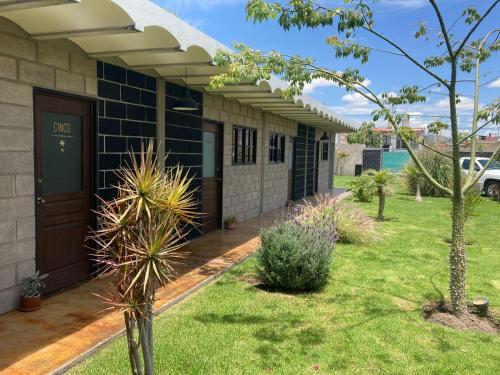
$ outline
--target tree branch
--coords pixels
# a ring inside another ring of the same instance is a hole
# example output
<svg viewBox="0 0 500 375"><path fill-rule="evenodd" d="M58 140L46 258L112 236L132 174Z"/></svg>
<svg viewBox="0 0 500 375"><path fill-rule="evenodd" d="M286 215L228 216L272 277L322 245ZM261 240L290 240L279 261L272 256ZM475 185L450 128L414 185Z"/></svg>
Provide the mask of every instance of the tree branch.
<svg viewBox="0 0 500 375"><path fill-rule="evenodd" d="M472 133L463 138L459 141L459 144L461 144L473 136L481 130L486 126L488 125L495 120L494 118L487 121L487 122L483 124L479 127Z"/></svg>
<svg viewBox="0 0 500 375"><path fill-rule="evenodd" d="M476 23L469 31L457 49L455 50L454 55L455 57L458 56L461 51L464 47L467 42L479 26L493 9L497 6L500 1L500 0L495 0L487 10Z"/></svg>
<svg viewBox="0 0 500 375"><path fill-rule="evenodd" d="M447 29L446 28L442 15L435 1L436 0L429 0L432 6L433 7L439 22L441 30L442 33L446 44L449 56L452 58L454 57L453 50L450 41Z"/></svg>

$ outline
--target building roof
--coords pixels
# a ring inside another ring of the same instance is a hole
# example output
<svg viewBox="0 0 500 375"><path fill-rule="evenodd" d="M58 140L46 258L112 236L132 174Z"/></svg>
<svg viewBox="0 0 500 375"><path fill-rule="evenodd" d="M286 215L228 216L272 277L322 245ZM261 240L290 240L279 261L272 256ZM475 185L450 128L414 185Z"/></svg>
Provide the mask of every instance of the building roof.
<svg viewBox="0 0 500 375"><path fill-rule="evenodd" d="M308 125L323 127L340 132L346 132L355 129L355 125L347 121L326 106L306 95L296 97L289 99L284 98L283 92L287 85L284 81L274 78L254 84L247 82L214 90L209 88L210 77L224 72L224 68L217 67L213 60L218 50L229 50L229 48L198 30L157 5L147 0L26 0L20 1L0 0L0 15L14 22L22 28L35 40L67 39L75 43L90 56L104 61L115 58L121 59L129 68L159 77L172 82L185 82L189 87L225 97Z"/></svg>
<svg viewBox="0 0 500 375"><path fill-rule="evenodd" d="M372 129L375 133L386 134L390 134L394 132L394 129L391 127L376 127ZM423 134L425 131L425 129L421 128L412 128L413 131L417 134Z"/></svg>

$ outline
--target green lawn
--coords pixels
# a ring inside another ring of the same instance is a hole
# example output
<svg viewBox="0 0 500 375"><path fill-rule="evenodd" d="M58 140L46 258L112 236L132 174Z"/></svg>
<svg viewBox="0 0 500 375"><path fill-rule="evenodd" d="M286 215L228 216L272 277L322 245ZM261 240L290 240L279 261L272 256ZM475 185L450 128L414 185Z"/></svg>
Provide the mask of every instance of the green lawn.
<svg viewBox="0 0 500 375"><path fill-rule="evenodd" d="M335 176L334 177L334 187L337 188L348 188L348 183L354 179L354 176L343 176L337 175Z"/></svg>
<svg viewBox="0 0 500 375"><path fill-rule="evenodd" d="M373 245L362 246L338 245L328 286L321 293L292 295L267 292L252 286L244 280L255 273L255 259L250 259L195 295L161 315L155 322L156 366L158 374L333 374L498 374L500 359L500 337L486 334L456 331L422 320L421 305L428 299L435 299L447 294L448 272L448 246L442 241L449 228L450 200L425 198L422 204L415 203L413 197L399 194L388 199L386 216L391 220L379 224L384 239ZM499 225L500 204L486 200L480 208L480 217L471 219L467 226L468 239L474 243L469 248L468 296L487 295L496 314L500 313L500 278ZM120 339L83 363L72 374L125 374L129 371L125 339ZM376 212L376 201L361 205L373 216Z"/></svg>

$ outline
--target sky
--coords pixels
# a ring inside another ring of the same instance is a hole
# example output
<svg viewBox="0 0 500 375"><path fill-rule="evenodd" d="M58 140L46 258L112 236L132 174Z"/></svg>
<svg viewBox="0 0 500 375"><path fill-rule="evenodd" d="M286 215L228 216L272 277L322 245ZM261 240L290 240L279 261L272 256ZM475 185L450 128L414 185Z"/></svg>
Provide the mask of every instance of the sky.
<svg viewBox="0 0 500 375"><path fill-rule="evenodd" d="M273 20L258 25L246 20L245 8L246 0L153 0L188 23L228 46L236 42L242 42L253 48L264 51L277 50L287 54L296 54L306 57L312 57L321 66L338 71L348 68L358 68L371 89L378 93L399 91L402 85L415 85L426 86L434 82L432 78L401 57L381 52L372 52L368 63L362 64L353 58L335 59L334 50L325 43L327 37L336 34L336 30L330 27L313 30L309 29L284 31ZM393 39L421 61L429 55L439 55L444 51L443 47L437 48L434 36L428 43L424 40L415 40L414 36L420 21L425 21L431 30L438 28L436 18L427 0L379 0L373 7L375 15L375 28ZM348 93L324 80L317 80L306 87L305 92L322 102L347 119L358 123L371 120L370 114L375 107L358 94ZM448 99L443 89L435 88L425 103L404 108L411 114L410 124L414 127L422 127L437 119L445 120L448 109ZM442 0L437 2L442 9L445 21L457 38L463 37L469 28L460 16L464 8L474 4L480 12L493 0ZM482 64L480 105L487 105L500 96L500 52ZM465 130L470 129L473 104L473 84L463 83L457 88L462 97L458 108L460 129ZM500 6L498 6L474 35L479 38L491 30L500 27ZM358 42L383 49L390 49L384 42L376 41L362 34ZM485 128L483 133L500 133L500 126ZM334 6L340 2L334 0L321 0L325 5ZM435 70L445 77L449 76L448 68ZM462 74L461 79L472 78Z"/></svg>

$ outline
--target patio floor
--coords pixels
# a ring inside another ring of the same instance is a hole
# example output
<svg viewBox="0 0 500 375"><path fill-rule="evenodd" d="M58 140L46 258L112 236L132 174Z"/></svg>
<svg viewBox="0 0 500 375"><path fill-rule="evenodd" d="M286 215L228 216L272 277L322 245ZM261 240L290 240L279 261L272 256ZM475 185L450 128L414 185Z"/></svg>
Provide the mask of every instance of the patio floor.
<svg viewBox="0 0 500 375"><path fill-rule="evenodd" d="M44 298L42 310L30 313L14 311L0 316L0 374L15 374L32 375L58 372L69 364L123 331L123 318L120 312L103 311L106 307L101 299L92 293L105 295L109 283L105 280L92 280ZM182 252L189 254L182 265L177 268L179 276L175 281L157 293L156 309L159 313L178 302L216 277L225 270L240 262L258 248L258 233L261 227L271 225L278 212L276 210L263 216L240 223L236 229L231 231L223 230L214 231L191 242L182 248Z"/></svg>

